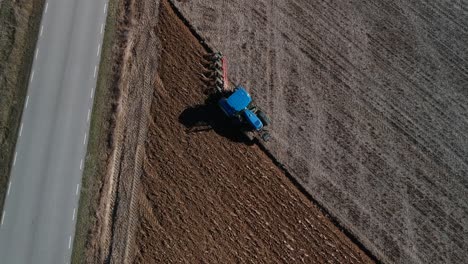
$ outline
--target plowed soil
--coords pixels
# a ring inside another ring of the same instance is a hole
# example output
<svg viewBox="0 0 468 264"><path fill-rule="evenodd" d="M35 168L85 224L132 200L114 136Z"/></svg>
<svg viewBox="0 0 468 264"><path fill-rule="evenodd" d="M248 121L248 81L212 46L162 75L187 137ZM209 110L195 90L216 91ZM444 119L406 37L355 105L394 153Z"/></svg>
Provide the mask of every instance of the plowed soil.
<svg viewBox="0 0 468 264"><path fill-rule="evenodd" d="M244 84L254 95L258 104L273 117L273 139L268 147L315 199L357 236L360 241L384 262L405 263L460 263L468 260L468 10L467 1L424 0L406 1L383 1L290 0L286 1L254 0L221 1L217 0L175 1L184 15L211 46L224 53L230 62L229 73L233 81Z"/></svg>
<svg viewBox="0 0 468 264"><path fill-rule="evenodd" d="M114 163L110 165L111 181L108 185L110 196L103 204L106 209L98 245L88 249L96 261L151 263L210 263L257 262L321 263L325 262L346 263L373 262L366 254L332 223L328 217L289 181L283 173L257 145L247 145L235 131L224 128L217 108L205 104L211 90L200 76L204 72L203 57L207 52L175 13L167 0L162 0L157 2L126 1L122 10L128 39L124 45L123 74L120 86L123 87L121 104L116 119L116 147ZM145 89L133 84L131 80L151 88L151 96L147 96ZM199 121L209 124L212 129L197 129ZM152 53L157 46L159 52Z"/></svg>
<svg viewBox="0 0 468 264"><path fill-rule="evenodd" d="M166 2L162 1L157 35L162 37L162 52L158 72L158 79L154 92L151 109L151 120L146 145L146 156L142 181L143 191L140 198L142 203L139 208L140 223L136 237L137 261L147 263L156 260L163 262L190 262L232 263L241 261L300 262L359 262L370 260L354 245L313 205L300 193L258 147L235 142L212 131L192 132L179 122L180 115L188 108L203 104L209 89L199 76L205 69L200 63L205 52L191 33L176 16ZM217 115L207 111L206 115Z"/></svg>

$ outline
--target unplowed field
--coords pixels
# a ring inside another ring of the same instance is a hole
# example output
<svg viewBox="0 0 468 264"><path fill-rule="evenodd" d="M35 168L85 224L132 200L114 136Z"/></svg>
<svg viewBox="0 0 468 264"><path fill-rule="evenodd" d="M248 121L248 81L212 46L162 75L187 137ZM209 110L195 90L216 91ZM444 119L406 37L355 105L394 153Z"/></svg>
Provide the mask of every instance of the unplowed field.
<svg viewBox="0 0 468 264"><path fill-rule="evenodd" d="M317 262L353 263L372 262L370 258L332 223L328 217L289 181L283 173L257 145L245 144L235 130L226 129L218 109L205 102L211 91L200 75L204 72L203 59L206 51L175 13L166 0L156 1L123 1L121 9L121 73L117 84L122 90L116 115L113 158L109 168L110 180L103 189L104 197L101 205L104 210L88 248L88 256L92 262L139 263L213 263L266 262L312 263ZM212 129L199 129L198 123L208 123Z"/></svg>
<svg viewBox="0 0 468 264"><path fill-rule="evenodd" d="M216 0L191 0L175 2L184 14L211 46L224 53L230 62L230 77L236 82L245 84L252 92L258 103L271 114L274 122L273 141L268 147L313 196L383 261L401 263L462 263L468 259L468 9L467 1L422 0L410 1L332 1L289 0L285 1L257 0L220 1Z"/></svg>

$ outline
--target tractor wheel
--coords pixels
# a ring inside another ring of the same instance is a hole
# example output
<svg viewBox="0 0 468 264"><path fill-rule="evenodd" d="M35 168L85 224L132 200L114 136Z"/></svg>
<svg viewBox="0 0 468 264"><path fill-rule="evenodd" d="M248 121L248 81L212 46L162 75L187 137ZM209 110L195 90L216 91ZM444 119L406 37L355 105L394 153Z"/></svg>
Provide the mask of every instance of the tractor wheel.
<svg viewBox="0 0 468 264"><path fill-rule="evenodd" d="M259 110L257 111L257 115L262 122L264 126L268 126L271 122L267 115L263 112L264 111Z"/></svg>
<svg viewBox="0 0 468 264"><path fill-rule="evenodd" d="M271 136L267 131L264 131L261 135L262 140L266 142L268 142L270 140Z"/></svg>
<svg viewBox="0 0 468 264"><path fill-rule="evenodd" d="M251 104L249 104L249 106L247 108L254 113L257 113L258 109L255 105Z"/></svg>
<svg viewBox="0 0 468 264"><path fill-rule="evenodd" d="M255 137L252 131L242 131L242 133L246 138L248 142L254 142L252 141L256 138Z"/></svg>

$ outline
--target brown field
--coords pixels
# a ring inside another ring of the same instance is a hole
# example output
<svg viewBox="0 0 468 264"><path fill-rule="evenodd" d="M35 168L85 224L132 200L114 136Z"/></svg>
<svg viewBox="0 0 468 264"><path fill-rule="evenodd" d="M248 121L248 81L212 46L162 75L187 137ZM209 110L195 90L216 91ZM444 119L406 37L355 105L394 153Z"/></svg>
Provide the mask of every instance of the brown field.
<svg viewBox="0 0 468 264"><path fill-rule="evenodd" d="M315 199L333 215L382 261L400 263L463 263L468 257L468 8L466 1L423 0L409 1L321 1L299 0L281 1L259 0L220 1L214 0L192 0L175 2L186 17L211 46L227 55L230 62L229 75L234 82L244 84L251 90L259 105L273 116L273 141L268 147Z"/></svg>
<svg viewBox="0 0 468 264"><path fill-rule="evenodd" d="M97 221L89 232L86 255L87 262L144 263L230 263L234 262L367 263L374 261L334 224L329 217L302 193L294 185L263 151L256 144L247 144L235 131L225 127L217 109L205 104L210 90L200 77L203 71L202 58L207 52L173 11L167 0L155 1L127 1L120 2L118 59L119 68L114 78L120 93L111 140L113 147L108 168L109 177L103 186ZM197 121L207 121L213 129L198 129L192 126Z"/></svg>

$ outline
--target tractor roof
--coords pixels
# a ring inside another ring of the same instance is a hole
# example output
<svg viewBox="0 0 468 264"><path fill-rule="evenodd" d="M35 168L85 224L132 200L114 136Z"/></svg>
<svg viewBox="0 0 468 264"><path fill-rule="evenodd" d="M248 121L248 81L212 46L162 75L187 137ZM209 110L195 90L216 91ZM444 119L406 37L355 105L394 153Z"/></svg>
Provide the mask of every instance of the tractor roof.
<svg viewBox="0 0 468 264"><path fill-rule="evenodd" d="M227 103L237 112L238 112L244 109L249 105L252 100L251 97L247 91L242 86L238 86L232 95L231 94L227 100Z"/></svg>

